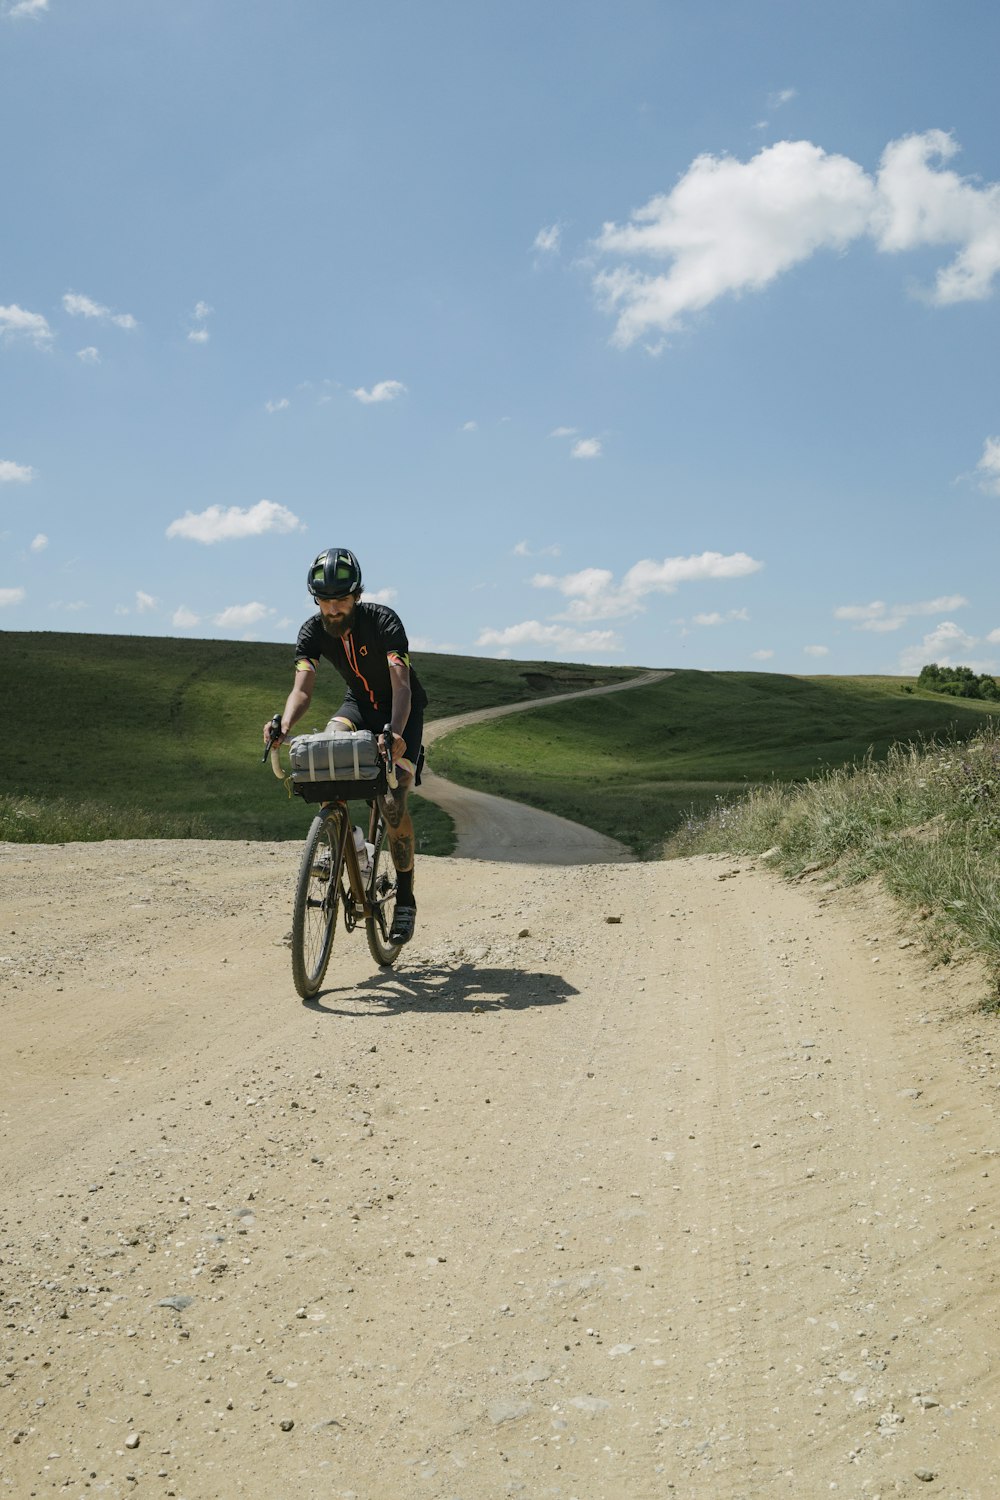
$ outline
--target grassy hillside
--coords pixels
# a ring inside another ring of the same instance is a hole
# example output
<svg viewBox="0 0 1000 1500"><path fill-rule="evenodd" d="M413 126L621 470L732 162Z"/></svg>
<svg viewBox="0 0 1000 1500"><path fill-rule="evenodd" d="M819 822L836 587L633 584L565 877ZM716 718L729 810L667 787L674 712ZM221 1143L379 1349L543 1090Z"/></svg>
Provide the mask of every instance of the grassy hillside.
<svg viewBox="0 0 1000 1500"><path fill-rule="evenodd" d="M885 757L891 744L950 734L966 737L979 729L998 706L915 691L912 679L886 678L789 677L775 674L678 672L661 683L617 697L541 707L527 715L498 720L450 735L433 747L435 769L468 785L506 795L577 820L622 839L642 855L658 854L665 838L693 811L702 811L756 783L801 781L826 768L862 760L870 749L877 760Z"/></svg>
<svg viewBox="0 0 1000 1500"><path fill-rule="evenodd" d="M261 724L283 705L292 680L292 646L129 636L0 632L0 698L17 728L3 776L4 797L0 797L0 838L50 842L88 837L147 837L296 838L313 814L298 799L290 801L267 767L261 767ZM427 654L416 662L436 716L594 685L631 675L628 669L503 661ZM414 799L418 841L423 848L443 853L451 843L451 821L430 804ZM300 727L321 727L341 701L341 679L323 663L311 713Z"/></svg>

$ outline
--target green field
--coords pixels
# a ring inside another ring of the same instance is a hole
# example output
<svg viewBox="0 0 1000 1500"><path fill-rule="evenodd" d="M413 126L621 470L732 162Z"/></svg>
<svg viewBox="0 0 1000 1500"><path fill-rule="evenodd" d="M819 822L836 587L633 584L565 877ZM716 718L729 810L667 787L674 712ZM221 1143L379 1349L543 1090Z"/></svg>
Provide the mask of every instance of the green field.
<svg viewBox="0 0 1000 1500"><path fill-rule="evenodd" d="M301 835L313 813L304 803L289 798L261 759L261 725L283 705L292 681L293 646L133 636L0 632L0 697L17 726L16 739L7 756L0 796L0 839L53 842L92 837L198 837L292 839ZM416 663L432 703L427 716L523 700L629 677L630 669L507 661L427 654ZM451 821L432 804L413 799L418 846L429 852L447 852L452 845ZM323 664L311 712L300 728L321 727L341 701L342 680Z"/></svg>
<svg viewBox="0 0 1000 1500"><path fill-rule="evenodd" d="M880 760L893 744L952 734L964 738L974 733L999 706L916 691L913 679L874 677L794 677L775 674L679 671L661 683L619 696L554 705L459 731L434 745L434 769L467 785L505 795L580 821L623 840L643 857L658 856L665 838L688 818L758 783L802 781L828 767L860 762L869 751Z"/></svg>

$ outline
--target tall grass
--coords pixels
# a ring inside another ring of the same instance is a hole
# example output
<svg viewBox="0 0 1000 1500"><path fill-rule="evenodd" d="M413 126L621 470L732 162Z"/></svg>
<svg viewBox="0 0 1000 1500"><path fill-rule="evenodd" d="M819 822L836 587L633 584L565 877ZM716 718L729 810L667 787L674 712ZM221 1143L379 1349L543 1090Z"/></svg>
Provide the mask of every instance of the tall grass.
<svg viewBox="0 0 1000 1500"><path fill-rule="evenodd" d="M771 856L775 865L792 877L810 865L828 868L843 883L854 883L879 874L889 891L928 920L929 946L945 961L965 946L983 955L1000 981L1000 728L991 722L970 740L894 746L883 761L868 760L859 767L834 769L799 786L758 788L736 800L719 799L707 815L692 815L665 845L668 858L710 852Z"/></svg>
<svg viewBox="0 0 1000 1500"><path fill-rule="evenodd" d="M178 815L127 805L118 806L95 801L3 794L0 798L0 842L48 844L97 841L109 839L166 839L207 838L212 836L209 826L202 817Z"/></svg>

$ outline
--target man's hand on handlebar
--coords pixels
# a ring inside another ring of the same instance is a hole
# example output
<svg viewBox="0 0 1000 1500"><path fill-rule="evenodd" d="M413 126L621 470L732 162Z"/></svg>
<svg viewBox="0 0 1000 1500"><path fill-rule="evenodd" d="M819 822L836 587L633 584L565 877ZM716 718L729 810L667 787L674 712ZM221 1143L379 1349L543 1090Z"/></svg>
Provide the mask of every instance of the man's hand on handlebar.
<svg viewBox="0 0 1000 1500"><path fill-rule="evenodd" d="M264 751L262 758L262 763L266 760L271 750L280 745L284 738L281 726L281 714L276 714L263 725Z"/></svg>
<svg viewBox="0 0 1000 1500"><path fill-rule="evenodd" d="M386 736L391 735L391 751L393 764L405 756L406 747L404 737L395 733L387 725L385 730L378 736L378 747L381 754L386 757Z"/></svg>

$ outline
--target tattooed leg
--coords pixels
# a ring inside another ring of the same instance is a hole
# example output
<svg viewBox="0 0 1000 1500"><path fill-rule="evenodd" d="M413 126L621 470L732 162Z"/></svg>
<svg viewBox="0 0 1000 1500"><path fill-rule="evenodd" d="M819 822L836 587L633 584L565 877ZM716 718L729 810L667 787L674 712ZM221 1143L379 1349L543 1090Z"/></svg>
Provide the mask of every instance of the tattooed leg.
<svg viewBox="0 0 1000 1500"><path fill-rule="evenodd" d="M398 873L407 873L412 871L414 863L414 831L411 817L407 805L407 795L412 779L403 773L399 773L399 784L396 789L387 791L380 799L380 806L388 826L390 851L394 866Z"/></svg>

